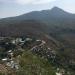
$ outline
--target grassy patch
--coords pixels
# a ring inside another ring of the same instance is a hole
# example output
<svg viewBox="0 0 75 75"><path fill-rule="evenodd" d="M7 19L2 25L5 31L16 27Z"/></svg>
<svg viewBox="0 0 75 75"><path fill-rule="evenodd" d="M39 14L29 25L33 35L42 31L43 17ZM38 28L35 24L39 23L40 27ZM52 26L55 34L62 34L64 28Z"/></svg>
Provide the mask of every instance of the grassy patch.
<svg viewBox="0 0 75 75"><path fill-rule="evenodd" d="M17 71L17 75L55 75L55 72L53 68L48 61L37 56L32 54L31 52L27 51L25 51L19 59L20 59L20 66L21 66L18 72Z"/></svg>

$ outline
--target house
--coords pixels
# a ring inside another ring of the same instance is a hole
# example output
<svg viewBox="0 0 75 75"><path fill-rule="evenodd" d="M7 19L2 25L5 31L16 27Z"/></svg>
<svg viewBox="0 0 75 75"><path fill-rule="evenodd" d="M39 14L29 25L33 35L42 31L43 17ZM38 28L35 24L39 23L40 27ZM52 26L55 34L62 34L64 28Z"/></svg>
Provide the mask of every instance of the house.
<svg viewBox="0 0 75 75"><path fill-rule="evenodd" d="M30 38L26 38L25 41L32 41L32 39Z"/></svg>
<svg viewBox="0 0 75 75"><path fill-rule="evenodd" d="M48 48L48 50L51 50L51 48Z"/></svg>
<svg viewBox="0 0 75 75"><path fill-rule="evenodd" d="M65 70L63 69L57 68L57 70L56 75L65 75Z"/></svg>
<svg viewBox="0 0 75 75"><path fill-rule="evenodd" d="M18 38L11 40L11 43L16 44L20 42L24 42L22 40L22 38Z"/></svg>
<svg viewBox="0 0 75 75"><path fill-rule="evenodd" d="M43 39L42 42L44 45L46 43Z"/></svg>
<svg viewBox="0 0 75 75"><path fill-rule="evenodd" d="M41 42L41 40L36 40L36 42Z"/></svg>
<svg viewBox="0 0 75 75"><path fill-rule="evenodd" d="M1 60L4 62L8 60L8 59L9 58L5 58Z"/></svg>
<svg viewBox="0 0 75 75"><path fill-rule="evenodd" d="M42 39L42 43L38 46L42 46L47 43L43 40Z"/></svg>
<svg viewBox="0 0 75 75"><path fill-rule="evenodd" d="M11 40L12 45L13 44L16 44L16 40L12 39L14 40Z"/></svg>
<svg viewBox="0 0 75 75"><path fill-rule="evenodd" d="M19 67L18 63L17 63L12 60L8 62L7 61L6 65L12 68L13 69L14 69L18 70L19 68Z"/></svg>
<svg viewBox="0 0 75 75"><path fill-rule="evenodd" d="M56 75L62 75L62 73L60 73L56 72Z"/></svg>
<svg viewBox="0 0 75 75"><path fill-rule="evenodd" d="M9 50L8 53L11 53L12 51L13 50Z"/></svg>
<svg viewBox="0 0 75 75"><path fill-rule="evenodd" d="M16 43L18 43L22 41L22 38L16 38Z"/></svg>

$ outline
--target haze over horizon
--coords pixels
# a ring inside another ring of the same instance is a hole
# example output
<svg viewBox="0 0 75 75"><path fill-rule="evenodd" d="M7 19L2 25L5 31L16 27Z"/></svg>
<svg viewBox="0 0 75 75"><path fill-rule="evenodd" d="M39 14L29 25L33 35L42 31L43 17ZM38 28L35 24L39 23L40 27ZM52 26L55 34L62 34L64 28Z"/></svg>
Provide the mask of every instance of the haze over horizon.
<svg viewBox="0 0 75 75"><path fill-rule="evenodd" d="M24 0L12 0L14 1L10 0L0 0L0 18L11 17L20 15L33 11L37 11L50 9L54 7L58 7L68 12L73 13L75 14L75 7L74 9L75 5L75 1L73 0L62 0L64 1L58 0L26 0L28 1Z"/></svg>

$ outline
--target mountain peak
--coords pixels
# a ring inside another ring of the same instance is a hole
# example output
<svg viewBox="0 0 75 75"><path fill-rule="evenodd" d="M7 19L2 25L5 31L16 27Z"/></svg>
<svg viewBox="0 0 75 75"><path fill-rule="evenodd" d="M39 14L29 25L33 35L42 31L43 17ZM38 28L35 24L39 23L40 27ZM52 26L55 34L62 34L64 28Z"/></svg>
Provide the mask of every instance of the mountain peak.
<svg viewBox="0 0 75 75"><path fill-rule="evenodd" d="M54 6L56 7L51 8L54 9L59 9L61 8Z"/></svg>
<svg viewBox="0 0 75 75"><path fill-rule="evenodd" d="M68 12L67 12L62 9L58 7L53 7L51 10L52 13L63 14L68 14Z"/></svg>
<svg viewBox="0 0 75 75"><path fill-rule="evenodd" d="M50 10L53 11L65 11L61 9L62 8L56 7L54 7Z"/></svg>

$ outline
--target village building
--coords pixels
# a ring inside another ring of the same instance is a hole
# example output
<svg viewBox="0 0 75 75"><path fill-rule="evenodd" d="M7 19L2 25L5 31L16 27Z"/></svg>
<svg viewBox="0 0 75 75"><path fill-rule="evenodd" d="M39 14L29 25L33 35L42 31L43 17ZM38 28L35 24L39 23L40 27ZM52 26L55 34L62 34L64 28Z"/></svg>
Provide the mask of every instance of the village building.
<svg viewBox="0 0 75 75"><path fill-rule="evenodd" d="M12 68L13 69L14 69L18 70L19 68L19 64L15 62L12 60L8 62L7 61L6 65Z"/></svg>
<svg viewBox="0 0 75 75"><path fill-rule="evenodd" d="M9 59L7 58L3 58L2 61L5 62Z"/></svg>
<svg viewBox="0 0 75 75"><path fill-rule="evenodd" d="M56 72L56 75L62 75L62 73L60 73Z"/></svg>

